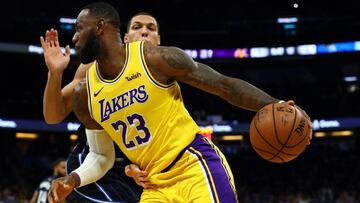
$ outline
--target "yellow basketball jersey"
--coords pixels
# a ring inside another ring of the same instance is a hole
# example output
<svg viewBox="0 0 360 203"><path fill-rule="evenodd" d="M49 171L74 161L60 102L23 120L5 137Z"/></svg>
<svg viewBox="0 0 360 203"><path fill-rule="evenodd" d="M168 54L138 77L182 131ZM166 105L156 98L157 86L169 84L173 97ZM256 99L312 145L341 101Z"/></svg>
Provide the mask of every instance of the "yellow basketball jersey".
<svg viewBox="0 0 360 203"><path fill-rule="evenodd" d="M88 103L91 116L95 120L105 129L128 158L143 169L148 170L149 176L160 172L172 163L179 153L194 140L195 134L200 130L185 108L178 83L174 82L168 85L160 84L151 74L145 62L143 49L144 43L139 41L131 43L126 45L126 62L120 74L114 80L107 80L101 77L99 70L96 63L88 70L87 75Z"/></svg>

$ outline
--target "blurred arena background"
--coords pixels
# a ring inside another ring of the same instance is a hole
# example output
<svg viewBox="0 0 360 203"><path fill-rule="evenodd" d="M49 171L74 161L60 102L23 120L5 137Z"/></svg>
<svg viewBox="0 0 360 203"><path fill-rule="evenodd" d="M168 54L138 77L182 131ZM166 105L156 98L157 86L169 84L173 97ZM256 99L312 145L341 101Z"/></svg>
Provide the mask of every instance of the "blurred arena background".
<svg viewBox="0 0 360 203"><path fill-rule="evenodd" d="M286 164L274 164L261 159L251 148L248 135L248 127L254 113L236 108L218 98L185 85L181 85L186 106L193 117L203 129L203 133L211 137L220 147L227 157L234 173L240 203L347 203L360 202L360 169L359 164L360 130L360 2L348 0L339 1L281 0L276 1L254 0L191 1L183 0L140 0L124 1L108 1L120 11L122 34L126 29L126 24L130 16L142 10L155 14L159 22L162 45L176 46L186 50L194 59L210 65L218 71L247 81L280 99L293 99L313 118L314 136L312 143L300 157ZM51 174L51 164L54 159L67 156L77 139L76 131L78 123L74 115L70 115L63 124L55 125L45 125L42 113L42 97L47 77L47 71L41 52L39 38L48 28L53 27L59 30L62 45L72 45L73 22L82 6L92 1L25 1L14 0L2 2L0 15L2 20L0 36L0 99L0 202L28 202L33 192L43 178ZM62 83L66 84L71 81L79 62L76 56L72 54L72 61L65 73Z"/></svg>

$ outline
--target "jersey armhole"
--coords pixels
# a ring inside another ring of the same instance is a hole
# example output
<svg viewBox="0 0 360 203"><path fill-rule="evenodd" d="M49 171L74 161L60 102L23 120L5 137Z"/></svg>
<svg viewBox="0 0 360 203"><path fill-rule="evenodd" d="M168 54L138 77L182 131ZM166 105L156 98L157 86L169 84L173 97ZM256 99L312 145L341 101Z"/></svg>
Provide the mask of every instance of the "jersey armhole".
<svg viewBox="0 0 360 203"><path fill-rule="evenodd" d="M94 66L92 66L87 70L86 75L86 85L88 97L88 107L91 118L94 119L93 115L92 106L92 96L91 94L92 90L91 92L90 76L90 72L93 67L94 69Z"/></svg>
<svg viewBox="0 0 360 203"><path fill-rule="evenodd" d="M156 80L152 75L147 65L145 60L144 49L144 41L141 41L139 51L140 49L140 53L139 53L142 66L145 71L146 74L152 83L156 86L162 89L165 88L169 88L175 85L176 83L176 81L174 81L169 84L164 84Z"/></svg>

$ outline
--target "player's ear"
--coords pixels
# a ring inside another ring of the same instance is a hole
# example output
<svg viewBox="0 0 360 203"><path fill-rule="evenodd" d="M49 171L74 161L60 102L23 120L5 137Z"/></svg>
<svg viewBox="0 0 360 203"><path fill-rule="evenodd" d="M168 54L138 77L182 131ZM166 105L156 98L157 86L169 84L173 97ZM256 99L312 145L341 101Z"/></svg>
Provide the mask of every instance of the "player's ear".
<svg viewBox="0 0 360 203"><path fill-rule="evenodd" d="M105 19L101 18L97 23L97 31L96 29L97 34L102 34L104 30L106 24Z"/></svg>
<svg viewBox="0 0 360 203"><path fill-rule="evenodd" d="M124 43L129 43L129 38L127 33L125 33L124 39Z"/></svg>

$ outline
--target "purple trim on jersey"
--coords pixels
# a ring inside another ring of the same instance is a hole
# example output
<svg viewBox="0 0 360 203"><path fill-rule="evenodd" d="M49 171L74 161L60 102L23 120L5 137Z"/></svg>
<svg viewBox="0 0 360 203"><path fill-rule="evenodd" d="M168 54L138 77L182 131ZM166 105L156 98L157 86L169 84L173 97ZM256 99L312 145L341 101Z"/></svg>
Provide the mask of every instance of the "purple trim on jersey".
<svg viewBox="0 0 360 203"><path fill-rule="evenodd" d="M227 169L223 163L224 159L220 157L218 153L212 144L205 138L201 135L197 135L195 139L190 146L188 150L193 154L197 156L205 170L207 178L214 196L213 199L217 202L216 195L220 202L233 203L237 203L237 198L235 190L231 183L231 178L227 170L231 170L228 167ZM216 190L216 194L214 194L214 189L212 183L214 183ZM212 181L210 177L211 176L207 173L211 173ZM209 170L209 172L205 165L206 164ZM199 154L197 153L201 153L201 157Z"/></svg>
<svg viewBox="0 0 360 203"><path fill-rule="evenodd" d="M208 181L209 185L210 184L209 186L211 190L212 198L213 199L215 203L218 203L216 195L215 188L213 186L212 182L213 182L211 177L210 176L211 171L209 171L210 169L208 170L206 162L197 152L198 151L196 151L191 148L189 148L188 151L189 151L194 155L197 157L201 164L203 169L205 170L206 177Z"/></svg>
<svg viewBox="0 0 360 203"><path fill-rule="evenodd" d="M94 118L92 107L92 96L91 91L90 76L90 71L87 71L86 77L87 83L86 81L88 93L88 99L91 101L88 101L90 105L91 106L88 106L91 118Z"/></svg>

